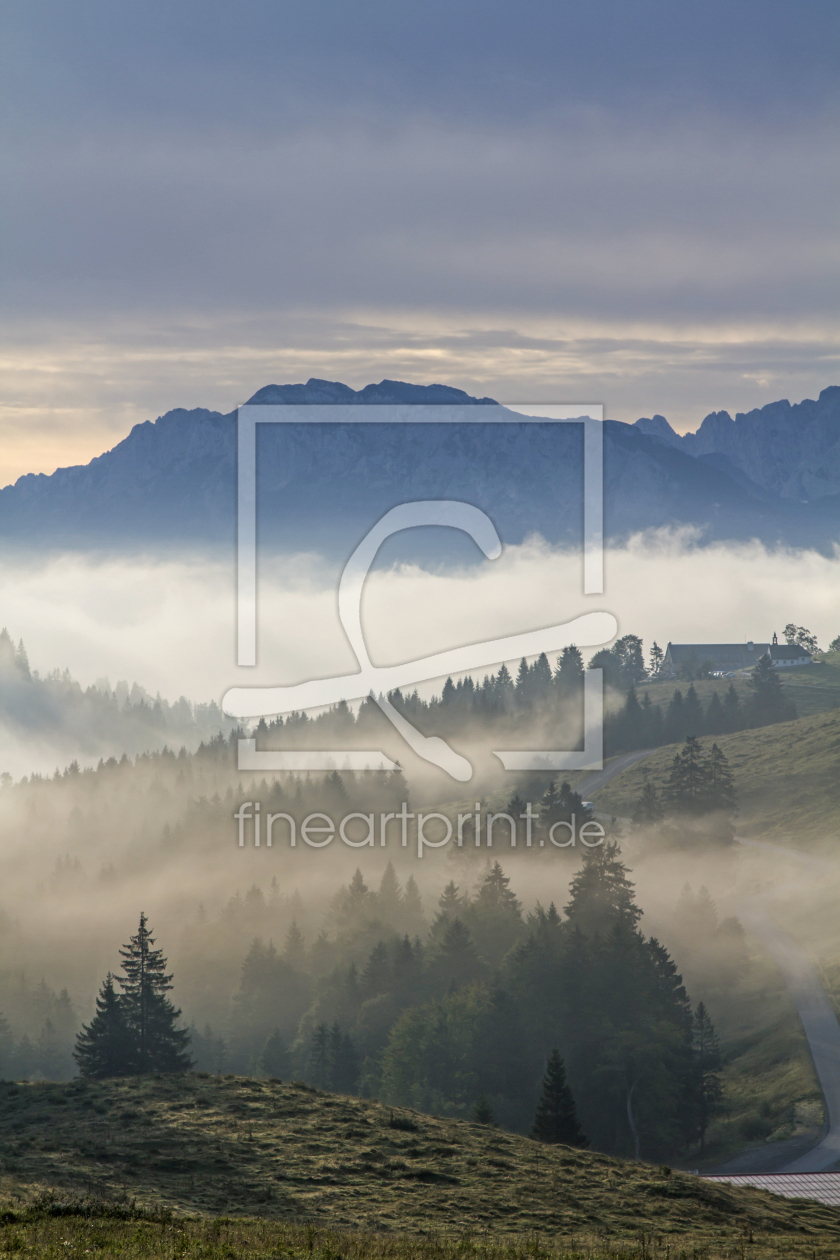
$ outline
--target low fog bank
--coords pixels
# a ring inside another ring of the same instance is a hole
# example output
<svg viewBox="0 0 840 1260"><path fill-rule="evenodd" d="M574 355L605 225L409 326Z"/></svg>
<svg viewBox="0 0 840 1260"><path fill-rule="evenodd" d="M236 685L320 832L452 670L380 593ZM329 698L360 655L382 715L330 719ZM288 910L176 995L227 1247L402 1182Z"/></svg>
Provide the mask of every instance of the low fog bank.
<svg viewBox="0 0 840 1260"><path fill-rule="evenodd" d="M780 1125L794 1093L812 1090L798 1024L778 972L737 922L741 901L789 877L786 859L746 853L730 843L731 829L632 827L604 818L604 848L615 842L631 874L618 911L583 895L577 876L596 848L510 844L503 824L489 848L486 831L435 847L447 823L438 818L420 847L416 820L402 833L399 810L458 813L520 812L527 801L545 819L549 774L506 775L492 753L496 747L574 747L580 734L580 694L570 699L556 675L531 706L452 707L451 731L442 706L420 714L476 766L473 781L458 785L411 754L375 704L258 730L259 747L335 748L344 723L347 745L381 749L401 764L399 771L262 778L237 770L235 728L211 737L197 708L170 699L184 693L216 697L245 678L234 664L232 576L222 566L90 564L77 557L22 572L5 562L2 618L28 648L25 677L20 647L6 652L2 720L18 744L14 778L0 787L0 1057L0 1075L65 1077L75 1071L71 1052L76 1029L91 1018L95 994L144 910L175 974L175 999L193 1030L193 1053L200 1068L283 1075L293 1071L328 1087L345 1087L312 1068L311 1049L320 1027L335 1029L356 1090L446 1114L467 1115L480 1092L493 1097L499 1121L526 1132L548 1051L560 1044L592 1143L620 1154L632 1153L625 1092L640 1059L638 1105L644 1157L668 1158L696 1147L698 1129L683 1095L691 1052L684 1041L701 1000L731 1048L765 1036L799 1067L794 1085L782 1085L766 1117L748 1115L743 1123ZM660 643L766 637L792 619L811 626L823 641L836 634L831 599L840 560L747 547L694 549L686 536L661 535L607 554L607 595L583 598L579 559L532 542L479 569L434 574L407 567L371 575L362 609L372 657L383 664L564 620L594 608L614 611L620 629ZM298 557L262 565L259 668L247 681L289 682L355 667L337 616L335 593L317 562ZM462 1045L495 1044L516 1002L516 1056L527 1047L526 1067L436 1078L434 1020L463 1032ZM316 811L339 823L350 814L374 814L372 845L364 817L320 848L302 839L303 818ZM166 750L130 745L160 691ZM123 747L86 769L83 743L98 726ZM677 1029L685 1055L666 1042L645 1058L665 1019ZM61 705L33 711L27 699L36 683ZM738 1123L722 1118L715 1142L738 1141ZM138 678L134 700L105 679ZM78 672L81 687L62 673L33 677L56 666ZM654 1061L661 1053L668 1082L660 1092ZM53 776L54 751L65 745L64 772ZM607 693L607 712L615 715L626 697ZM88 725L64 721L75 703ZM614 891L616 867L599 874ZM267 815L279 815L268 847ZM613 1031L601 1037L605 1010Z"/></svg>
<svg viewBox="0 0 840 1260"><path fill-rule="evenodd" d="M690 532L662 532L641 536L606 554L605 595L583 597L581 555L551 548L538 540L506 549L499 560L471 568L433 573L408 565L370 574L363 599L363 623L372 660L383 666L455 647L571 620L582 613L605 609L617 617L620 635L632 631L649 643L765 641L791 619L813 628L823 646L837 634L836 607L840 560L805 551L769 551L759 544L694 546ZM353 671L358 667L338 619L334 573L316 556L266 557L259 567L258 668L247 670L236 668L235 573L232 566L197 557L162 561L135 559L93 561L79 554L23 564L7 558L0 563L0 609L13 640L25 639L33 668L69 670L85 689L102 676L131 679L174 702L181 694L217 702L229 686L284 684Z"/></svg>
<svg viewBox="0 0 840 1260"><path fill-rule="evenodd" d="M15 779L34 772L41 774L72 764L88 766L100 759L160 749L167 745L195 750L201 741L221 731L228 732L235 727L214 702L194 704L182 695L173 705L159 695L152 696L139 683L119 679L113 687L107 677L97 678L95 684L83 690L68 670L53 669L42 676L30 667L28 653L22 638L16 648L5 628L0 629L0 774Z"/></svg>
<svg viewBox="0 0 840 1260"><path fill-rule="evenodd" d="M8 1075L69 1076L74 1032L92 1016L94 996L144 910L175 974L175 999L193 1030L193 1054L202 1069L312 1076L310 1050L320 1025L341 1030L353 1047L354 1087L447 1114L468 1114L472 1097L466 1085L434 1080L421 1053L414 1068L399 1066L396 1047L438 1009L472 1038L496 1018L506 985L525 1002L529 960L549 951L529 983L551 987L554 968L565 986L576 972L595 1006L578 1021L603 1032L603 1011L618 1019L611 987L641 944L623 943L611 964L611 906L595 902L574 920L593 941L574 964L568 939L558 935L587 851L584 846L510 845L503 826L488 848L484 823L477 846L468 827L465 842L418 853L414 823L403 846L399 821L391 818L382 847L379 817L425 804L401 775L375 774L258 781L237 773L232 742L218 737L196 755L156 754L2 788L3 885L0 895L0 1008L10 1027L0 1030L0 1070ZM618 828L606 821L606 845L618 841L642 915L643 939L659 938L685 981L693 1010L702 999L726 1044L774 1024L787 1026L796 1052L796 1028L779 975L737 922L738 902L788 875L785 858L766 860L689 829L668 849L656 828ZM586 1121L602 1148L628 1154L629 1136L603 1112L606 1095L624 1116L622 1097L594 1088L586 1045L578 1044L567 989L543 1001L551 1025L536 1030L520 1094L495 1085L499 1118L514 1127L528 1126L548 1039L562 1037ZM375 813L375 844L358 848L368 829L363 818L323 849L301 843L301 816L315 809L338 821L353 812ZM648 1155L672 1153L694 1139L660 1126L661 1100L654 1088L638 1091ZM509 784L540 813L546 775ZM241 832L234 815L243 801L262 804L263 829L256 847L252 805ZM644 1022L648 991L637 976L628 1019ZM270 811L289 815L275 823L271 848L266 845L265 819ZM465 800L440 808L451 817L475 807ZM505 796L499 789L483 810L504 808ZM290 845L290 818L297 820L296 845ZM422 1085L399 1084L415 1070ZM650 943L652 965L666 965Z"/></svg>

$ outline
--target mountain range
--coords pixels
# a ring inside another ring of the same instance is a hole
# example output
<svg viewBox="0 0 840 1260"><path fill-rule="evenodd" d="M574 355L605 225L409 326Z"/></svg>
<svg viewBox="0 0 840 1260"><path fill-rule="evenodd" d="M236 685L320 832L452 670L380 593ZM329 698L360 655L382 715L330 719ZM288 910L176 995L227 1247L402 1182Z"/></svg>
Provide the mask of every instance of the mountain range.
<svg viewBox="0 0 840 1260"><path fill-rule="evenodd" d="M384 510L405 499L456 498L476 503L491 514L504 541L515 543L536 532L552 543L578 544L582 525L582 425L532 425L514 412L508 424L292 424L260 426L258 442L258 525L261 544L272 548L346 553ZM817 401L778 401L745 414L711 413L695 432L679 436L662 416L604 424L605 533L617 541L641 530L683 525L698 527L704 540L759 538L768 545L808 546L829 552L840 537L840 386L823 389ZM124 440L86 465L27 475L0 491L0 533L7 544L38 548L133 548L233 545L236 523L236 413L177 409L134 427ZM356 392L343 384L311 379L304 385L265 386L248 401L252 404L460 404L492 403L446 386L384 381Z"/></svg>

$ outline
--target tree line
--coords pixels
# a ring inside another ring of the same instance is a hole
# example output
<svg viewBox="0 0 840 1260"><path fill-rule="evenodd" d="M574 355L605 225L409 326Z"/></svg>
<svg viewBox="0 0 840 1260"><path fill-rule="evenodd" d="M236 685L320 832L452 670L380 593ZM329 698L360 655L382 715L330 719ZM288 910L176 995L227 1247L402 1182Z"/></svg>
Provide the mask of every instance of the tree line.
<svg viewBox="0 0 840 1260"><path fill-rule="evenodd" d="M192 1060L204 1070L246 1070L284 1079L295 1077L322 1088L377 1097L383 1102L500 1125L549 1141L563 1141L635 1157L664 1158L702 1146L721 1104L720 1047L707 1009L691 1002L673 958L658 940L644 936L632 884L615 841L585 854L562 914L551 903L526 915L498 861L487 869L473 896L451 881L443 891L425 938L387 930L372 916L406 897L392 867L387 867L379 893L369 889L359 871L336 899L333 912L348 944L361 935L376 938L363 964L339 962L317 975L317 941L308 952L294 921L281 951L257 938L243 963L228 1038L193 1029L191 1046L167 995L173 980L144 920L122 952L122 975L105 978L94 1019L80 1034L76 1054L81 1072L92 1076L188 1069Z"/></svg>

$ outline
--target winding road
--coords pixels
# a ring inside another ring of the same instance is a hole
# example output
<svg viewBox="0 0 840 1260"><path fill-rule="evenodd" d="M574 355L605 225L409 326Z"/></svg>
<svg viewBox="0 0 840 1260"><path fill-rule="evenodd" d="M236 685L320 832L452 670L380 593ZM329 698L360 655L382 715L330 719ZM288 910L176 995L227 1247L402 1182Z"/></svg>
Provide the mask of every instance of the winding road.
<svg viewBox="0 0 840 1260"><path fill-rule="evenodd" d="M828 1171L840 1162L840 1026L829 998L810 957L772 918L771 909L774 902L805 892L818 880L828 874L836 875L834 863L780 845L737 837L736 842L746 847L762 850L800 863L803 874L738 904L737 913L743 925L759 939L779 967L800 1018L825 1103L826 1123L823 1136L811 1149L773 1171L787 1173L811 1173ZM620 756L603 770L591 776L578 785L577 789L587 800L631 765L649 755L652 749Z"/></svg>

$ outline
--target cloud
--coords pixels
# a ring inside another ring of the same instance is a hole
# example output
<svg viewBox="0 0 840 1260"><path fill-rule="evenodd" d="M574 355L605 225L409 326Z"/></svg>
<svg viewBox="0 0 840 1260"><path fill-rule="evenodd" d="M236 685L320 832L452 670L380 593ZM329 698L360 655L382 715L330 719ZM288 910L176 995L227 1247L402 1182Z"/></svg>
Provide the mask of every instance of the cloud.
<svg viewBox="0 0 840 1260"><path fill-rule="evenodd" d="M8 454L3 478L87 459L136 420L180 404L230 407L269 381L320 375L361 385L385 375L449 382L506 398L602 400L614 418L664 412L680 427L695 426L708 410L813 394L836 377L837 205L835 6L754 3L732 6L498 4L401 6L327 3L149 6L133 10L92 2L73 7L35 1L6 12L4 200L6 341L15 360L0 421Z"/></svg>
<svg viewBox="0 0 840 1260"><path fill-rule="evenodd" d="M582 596L581 558L535 542L507 549L501 559L468 570L433 573L408 566L370 575L362 611L372 661L383 665L572 619L583 612L605 609L618 617L619 633L638 633L649 643L765 640L791 620L812 628L824 644L840 632L836 611L840 556L828 558L809 552L769 552L759 545L694 547L690 535L665 532L633 539L628 546L607 552L605 596ZM173 701L182 693L195 700L219 699L228 686L295 682L354 670L355 661L338 622L334 575L315 556L285 557L263 563L260 582L259 667L254 671L236 668L234 574L227 566L197 560L92 562L77 555L22 568L5 559L0 568L1 617L15 640L22 636L35 669L69 668L86 686L102 675L135 681Z"/></svg>

